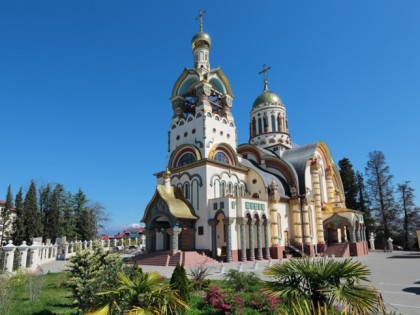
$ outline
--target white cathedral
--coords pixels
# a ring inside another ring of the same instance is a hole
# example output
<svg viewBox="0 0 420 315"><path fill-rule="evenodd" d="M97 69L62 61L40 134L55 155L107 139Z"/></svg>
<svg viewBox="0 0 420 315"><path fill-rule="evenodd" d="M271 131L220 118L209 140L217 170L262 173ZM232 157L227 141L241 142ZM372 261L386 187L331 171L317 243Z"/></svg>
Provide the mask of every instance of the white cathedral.
<svg viewBox="0 0 420 315"><path fill-rule="evenodd" d="M327 146L323 141L300 146L291 142L285 106L278 95L268 89L265 73L268 69L264 67L264 89L250 107L250 142L238 146L236 125L231 110L233 103L233 93L229 81L220 67L212 69L210 65L211 37L203 31L202 14L199 15L200 31L191 38L194 66L191 70L186 67L174 84L171 97L173 114L168 133L168 151L170 157L165 171L156 174L158 183L154 195L146 208L141 221L145 223L146 247L147 252L168 251L199 251L219 260L240 261L283 258L286 249L303 252L311 256L322 253L333 253L339 256L352 256L367 255L368 249L362 212L345 208L344 192L340 175Z"/></svg>

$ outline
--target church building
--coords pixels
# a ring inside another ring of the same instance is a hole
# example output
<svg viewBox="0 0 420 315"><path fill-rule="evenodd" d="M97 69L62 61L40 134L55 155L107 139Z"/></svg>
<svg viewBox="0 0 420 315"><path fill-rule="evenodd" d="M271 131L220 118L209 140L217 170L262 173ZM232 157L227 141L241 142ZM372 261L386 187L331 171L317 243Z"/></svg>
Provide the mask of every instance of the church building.
<svg viewBox="0 0 420 315"><path fill-rule="evenodd" d="M173 113L168 132L168 144L169 160L164 170L156 174L157 186L154 195L145 210L141 221L145 223L146 247L147 252L168 251L195 251L205 253L209 256L227 261L241 261L283 258L285 251L303 252L311 256L322 253L333 253L339 256L367 255L366 235L362 212L345 208L344 191L339 172L326 144L321 141L303 145L295 145L291 140L285 106L279 96L268 89L266 75L267 67L263 67L264 83L262 91L250 105L249 143L238 145L237 140L237 129L231 110L234 103L233 92L228 79L220 67L210 68L211 37L203 30L202 11L199 16L200 30L192 37L193 67L185 69L175 82L170 99Z"/></svg>

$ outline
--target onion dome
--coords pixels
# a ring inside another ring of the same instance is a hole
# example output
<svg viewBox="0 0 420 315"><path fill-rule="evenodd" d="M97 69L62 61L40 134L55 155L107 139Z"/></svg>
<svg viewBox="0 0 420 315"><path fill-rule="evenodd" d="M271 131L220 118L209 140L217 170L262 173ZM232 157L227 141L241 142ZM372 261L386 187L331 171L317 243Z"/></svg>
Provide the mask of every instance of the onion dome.
<svg viewBox="0 0 420 315"><path fill-rule="evenodd" d="M279 96L276 94L268 90L264 90L256 99L253 104L253 106L252 108L254 109L261 105L283 105L283 104Z"/></svg>
<svg viewBox="0 0 420 315"><path fill-rule="evenodd" d="M201 45L207 45L209 48L210 50L211 44L211 40L210 35L202 31L200 31L194 35L191 41L193 51L196 47L197 47Z"/></svg>

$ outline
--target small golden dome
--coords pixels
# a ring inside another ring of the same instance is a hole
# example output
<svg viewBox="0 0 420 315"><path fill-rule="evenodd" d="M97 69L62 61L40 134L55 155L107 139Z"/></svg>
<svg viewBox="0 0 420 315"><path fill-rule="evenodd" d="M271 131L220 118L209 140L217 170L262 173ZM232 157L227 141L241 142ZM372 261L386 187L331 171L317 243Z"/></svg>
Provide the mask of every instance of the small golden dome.
<svg viewBox="0 0 420 315"><path fill-rule="evenodd" d="M194 35L191 41L193 51L197 46L199 46L203 44L207 45L210 49L211 45L211 39L209 35L207 33L200 31Z"/></svg>

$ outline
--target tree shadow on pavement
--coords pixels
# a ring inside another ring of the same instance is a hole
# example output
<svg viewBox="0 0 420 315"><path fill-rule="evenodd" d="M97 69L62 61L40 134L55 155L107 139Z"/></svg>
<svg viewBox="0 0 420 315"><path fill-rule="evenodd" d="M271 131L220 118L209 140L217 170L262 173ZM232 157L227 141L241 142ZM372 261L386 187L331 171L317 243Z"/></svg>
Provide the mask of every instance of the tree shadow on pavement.
<svg viewBox="0 0 420 315"><path fill-rule="evenodd" d="M420 295L420 287L407 287L409 288L404 288L402 291L409 293L413 293L417 295Z"/></svg>

